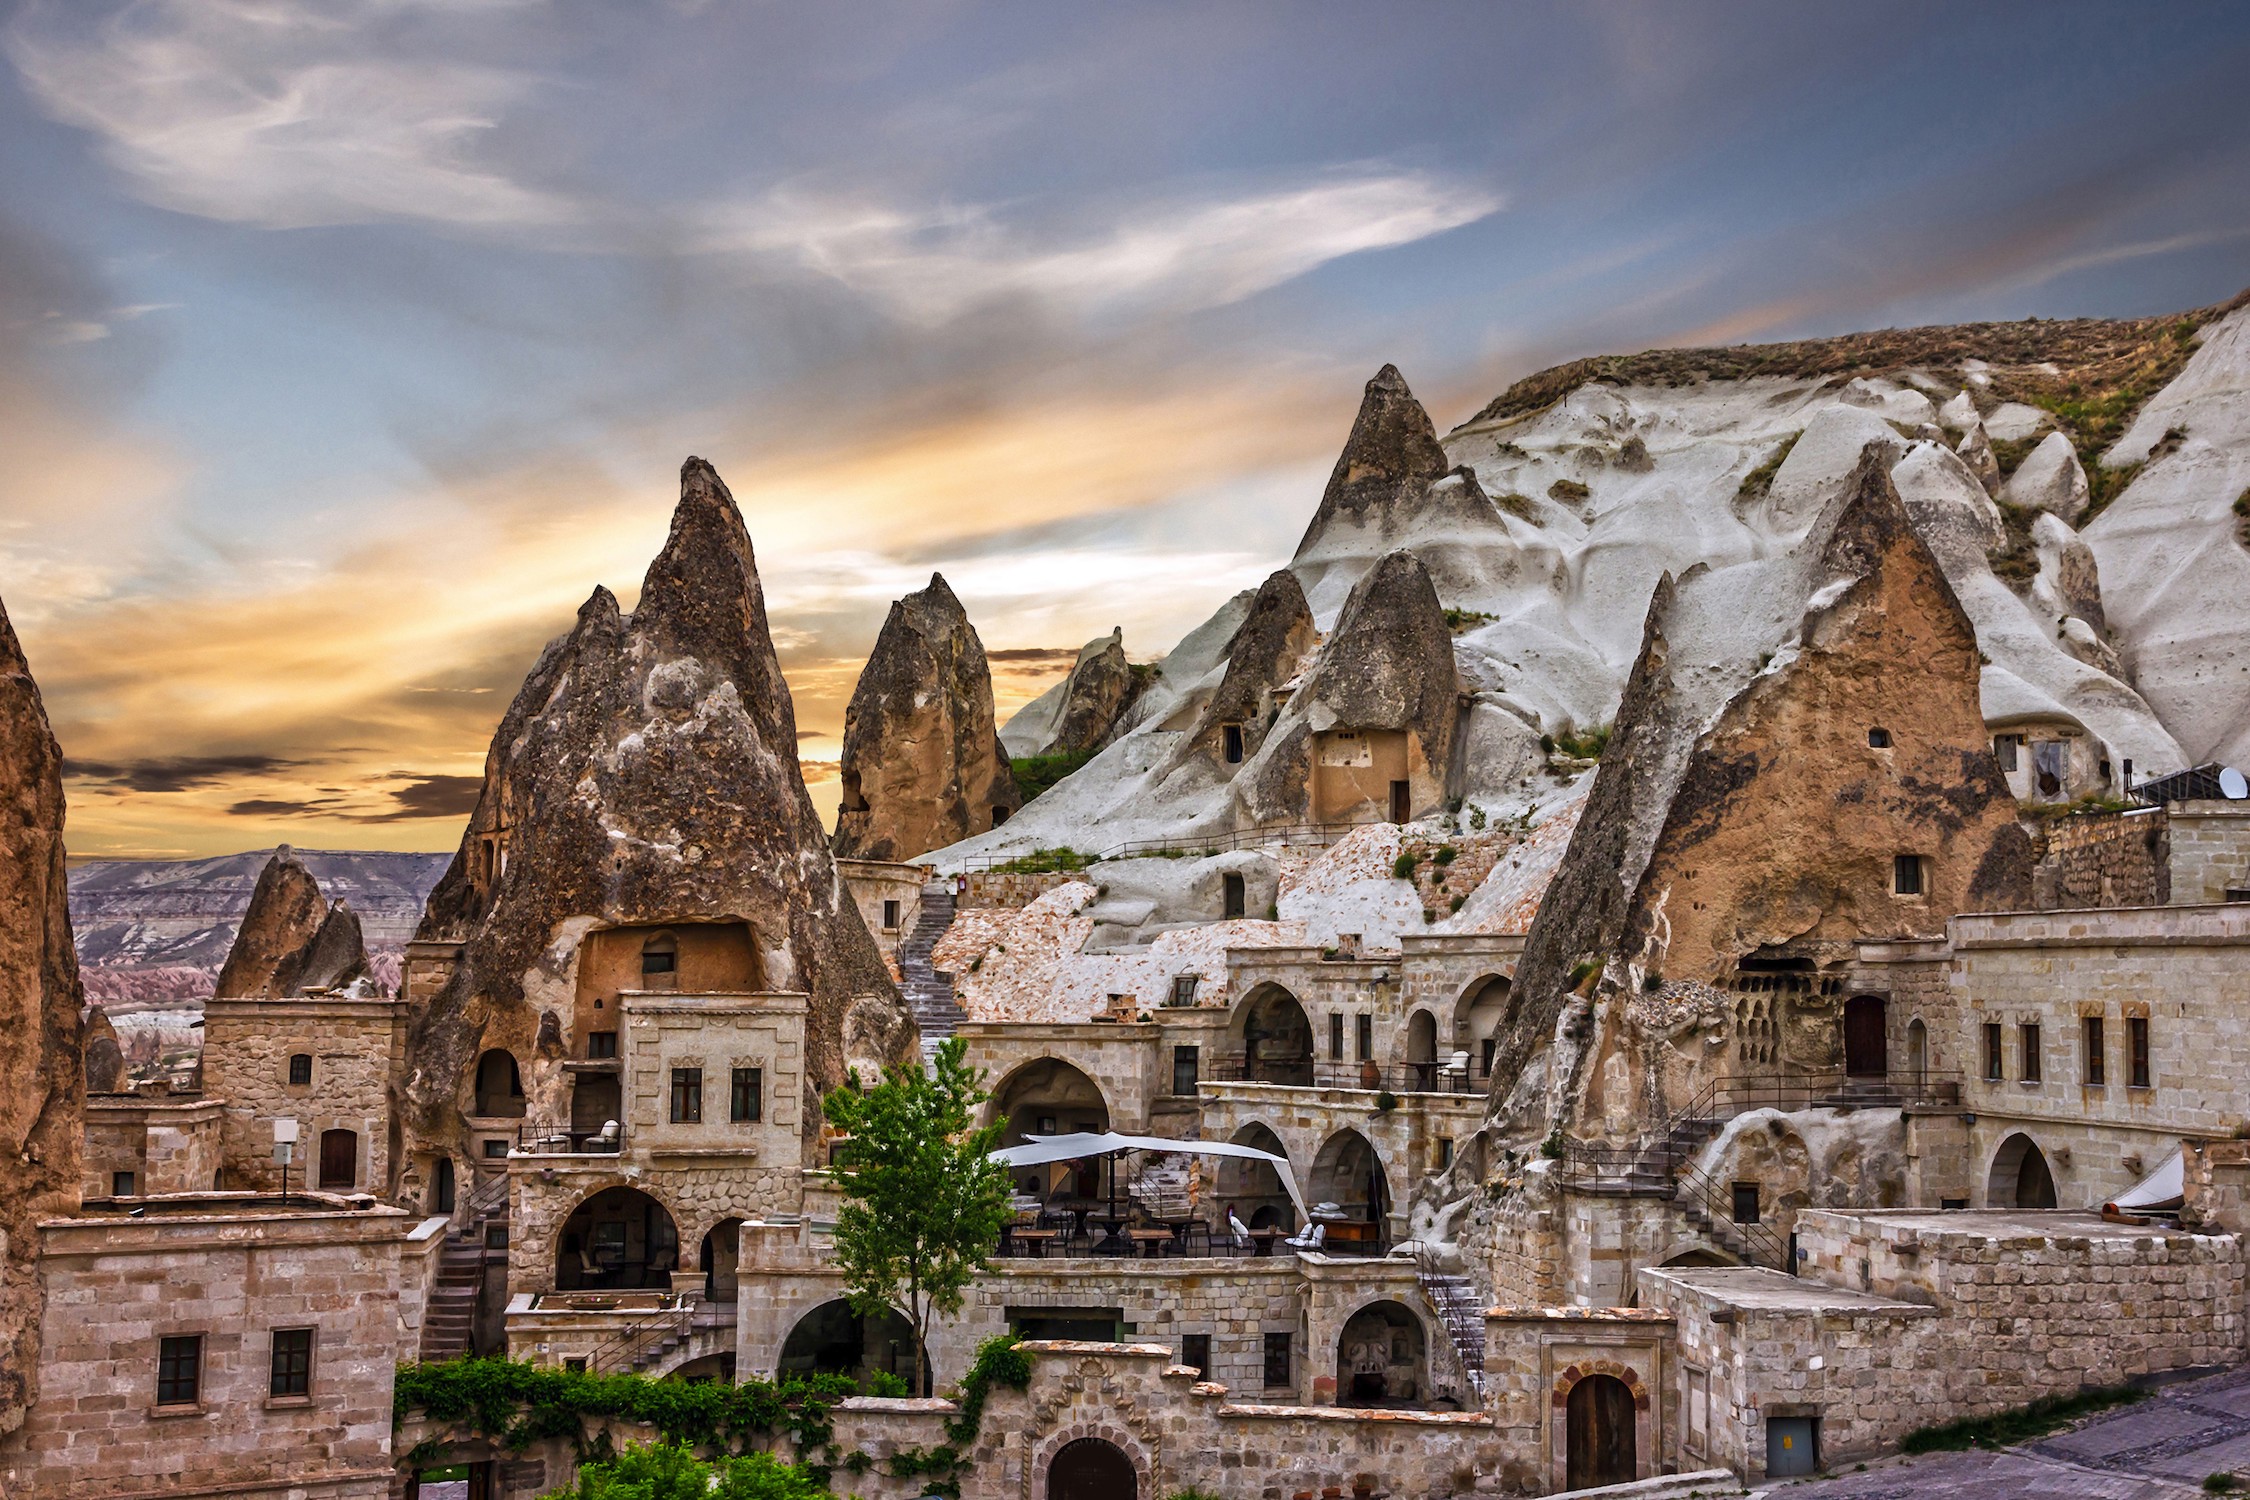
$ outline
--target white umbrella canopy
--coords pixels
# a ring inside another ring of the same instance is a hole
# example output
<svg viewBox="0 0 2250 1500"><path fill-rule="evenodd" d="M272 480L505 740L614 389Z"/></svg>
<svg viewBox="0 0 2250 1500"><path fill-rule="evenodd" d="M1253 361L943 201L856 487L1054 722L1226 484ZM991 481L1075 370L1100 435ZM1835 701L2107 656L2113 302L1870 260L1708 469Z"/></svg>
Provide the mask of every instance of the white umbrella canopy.
<svg viewBox="0 0 2250 1500"><path fill-rule="evenodd" d="M1200 1155L1260 1160L1274 1166L1302 1220L1311 1218L1287 1158L1251 1147L1229 1143L1108 1133L1079 1132L1050 1136L1028 1136L1024 1144L993 1151L990 1157L1012 1167L1107 1156L1129 1151Z"/></svg>

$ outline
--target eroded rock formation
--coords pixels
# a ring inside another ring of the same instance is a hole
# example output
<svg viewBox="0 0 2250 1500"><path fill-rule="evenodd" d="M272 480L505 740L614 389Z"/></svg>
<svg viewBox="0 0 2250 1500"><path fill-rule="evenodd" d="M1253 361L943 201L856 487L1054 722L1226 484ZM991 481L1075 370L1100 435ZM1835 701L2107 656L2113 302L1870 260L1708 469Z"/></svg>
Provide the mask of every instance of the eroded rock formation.
<svg viewBox="0 0 2250 1500"><path fill-rule="evenodd" d="M101 1005L89 1005L82 1018L80 1035L87 1094L106 1094L124 1092L130 1087L129 1069L116 1031Z"/></svg>
<svg viewBox="0 0 2250 1500"><path fill-rule="evenodd" d="M637 610L626 616L606 589L595 589L569 632L548 645L503 718L488 753L484 787L458 853L431 897L419 938L462 944L458 965L410 1020L403 1114L419 1145L467 1151L461 1109L478 1054L502 1046L528 1061L523 1081L534 1113L560 1110L569 1023L586 938L604 928L630 924L743 923L753 984L807 995L805 1133L818 1131L817 1094L845 1079L847 1014L856 1003L870 1012L848 1028L907 1059L916 1031L840 877L799 769L793 704L774 652L752 546L728 489L708 462L689 459L667 543L646 572Z"/></svg>
<svg viewBox="0 0 2250 1500"><path fill-rule="evenodd" d="M1836 1067L1835 998L1817 977L1868 934L1940 937L1950 914L2018 903L2028 895L2030 851L1989 744L1979 705L1978 643L1969 619L1889 481L1883 454L1871 450L1798 556L1776 560L1770 584L1776 648L1761 660L1730 660L1710 647L1741 630L1714 617L1740 603L1668 579L1658 588L1613 735L1570 848L1534 923L1517 976L1518 1005L1494 1075L1519 1087L1501 1106L1531 1130L1556 1122L1587 1135L1661 1115L1717 1071ZM1805 979L1758 988L1756 1028L1747 1027L1734 983L1744 962ZM1524 1068L1543 1048L1552 1052L1545 1070Z"/></svg>
<svg viewBox="0 0 2250 1500"><path fill-rule="evenodd" d="M315 878L286 844L277 848L261 872L250 903L213 992L227 998L280 998L345 987L366 978L370 968L359 919L345 902L328 903Z"/></svg>
<svg viewBox="0 0 2250 1500"><path fill-rule="evenodd" d="M76 1207L86 1078L80 1044L81 987L67 904L61 755L13 627L0 606L0 840L0 1435L19 1428L35 1393L43 1307L36 1261L39 1219Z"/></svg>
<svg viewBox="0 0 2250 1500"><path fill-rule="evenodd" d="M847 707L841 764L842 794L834 848L841 857L903 861L985 831L1019 807L1021 800L997 733L990 672L983 646L965 611L941 575L933 574L929 586L894 603Z"/></svg>
<svg viewBox="0 0 2250 1500"><path fill-rule="evenodd" d="M1426 489L1452 467L1437 438L1433 423L1395 365L1386 364L1367 382L1354 424L1297 551L1307 553L1330 527L1344 522L1378 527L1416 509Z"/></svg>
<svg viewBox="0 0 2250 1500"><path fill-rule="evenodd" d="M1272 573L1259 588L1244 619L1227 645L1224 676L1202 710L1185 750L1228 759L1227 725L1235 726L1240 739L1232 748L1232 759L1239 761L1257 753L1277 712L1275 693L1295 675L1317 641L1312 615L1295 574L1285 568Z"/></svg>

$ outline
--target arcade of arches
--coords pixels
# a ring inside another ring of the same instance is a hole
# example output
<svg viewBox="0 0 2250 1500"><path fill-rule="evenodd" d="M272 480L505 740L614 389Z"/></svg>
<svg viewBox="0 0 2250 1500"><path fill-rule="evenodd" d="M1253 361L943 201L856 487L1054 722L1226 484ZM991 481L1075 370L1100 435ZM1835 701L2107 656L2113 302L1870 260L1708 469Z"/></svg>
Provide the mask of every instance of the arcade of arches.
<svg viewBox="0 0 2250 1500"><path fill-rule="evenodd" d="M556 1289L561 1290L669 1289L679 1258L678 1231L670 1213L654 1198L632 1187L616 1186L595 1193L578 1206L564 1224L557 1242Z"/></svg>

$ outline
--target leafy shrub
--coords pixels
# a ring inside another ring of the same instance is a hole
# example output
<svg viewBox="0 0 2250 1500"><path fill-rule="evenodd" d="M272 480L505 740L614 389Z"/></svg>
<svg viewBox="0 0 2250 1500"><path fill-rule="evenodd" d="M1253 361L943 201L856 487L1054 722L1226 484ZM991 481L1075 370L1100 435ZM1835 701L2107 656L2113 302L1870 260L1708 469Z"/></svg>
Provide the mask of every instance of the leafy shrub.
<svg viewBox="0 0 2250 1500"><path fill-rule="evenodd" d="M1745 476L1738 488L1736 502L1738 507L1763 499L1770 491L1771 483L1801 434L1792 434L1784 439L1770 456Z"/></svg>
<svg viewBox="0 0 2250 1500"><path fill-rule="evenodd" d="M1573 759L1584 760L1599 760L1612 734L1612 726L1604 724L1581 730L1574 729L1551 737L1553 751Z"/></svg>
<svg viewBox="0 0 2250 1500"><path fill-rule="evenodd" d="M1979 1447L1994 1448L2025 1441L2063 1426L2083 1416L2145 1399L2147 1391L2119 1386L2084 1390L2070 1396L2041 1398L2027 1405L1985 1417L1963 1419L1910 1432L1901 1441L1901 1451L1914 1454Z"/></svg>
<svg viewBox="0 0 2250 1500"><path fill-rule="evenodd" d="M1037 848L1030 853L1014 858L994 867L995 873L1029 874L1070 873L1082 870L1097 862L1097 856L1067 847Z"/></svg>
<svg viewBox="0 0 2250 1500"><path fill-rule="evenodd" d="M1413 880L1419 856L1409 850L1398 855L1393 866L1394 877L1401 880Z"/></svg>
<svg viewBox="0 0 2250 1500"><path fill-rule="evenodd" d="M613 1417L650 1425L667 1441L699 1449L731 1449L786 1432L801 1449L828 1440L830 1410L836 1402L858 1393L856 1384L845 1376L822 1375L779 1382L753 1380L735 1384L654 1380L636 1374L595 1374L494 1358L465 1358L441 1363L401 1365L394 1385L394 1421L418 1409L439 1422L461 1424L515 1452L548 1437L569 1437L583 1449L585 1416Z"/></svg>
<svg viewBox="0 0 2250 1500"><path fill-rule="evenodd" d="M706 1462L677 1442L632 1443L613 1457L591 1461L579 1467L577 1488L552 1493L582 1500L825 1500L829 1490L809 1472L760 1452Z"/></svg>
<svg viewBox="0 0 2250 1500"><path fill-rule="evenodd" d="M1061 752L1057 754L1010 758L1011 774L1023 802L1028 803L1040 794L1081 767L1092 758L1092 752Z"/></svg>

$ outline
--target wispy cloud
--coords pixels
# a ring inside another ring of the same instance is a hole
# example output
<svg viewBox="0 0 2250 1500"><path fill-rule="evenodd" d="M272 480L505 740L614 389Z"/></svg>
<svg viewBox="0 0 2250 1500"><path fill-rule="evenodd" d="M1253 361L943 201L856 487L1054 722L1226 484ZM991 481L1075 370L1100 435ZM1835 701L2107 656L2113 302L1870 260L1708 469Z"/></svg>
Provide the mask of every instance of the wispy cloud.
<svg viewBox="0 0 2250 1500"><path fill-rule="evenodd" d="M1234 194L1116 205L1103 225L1089 229L1044 229L1011 220L1008 210L987 205L916 208L802 182L783 185L755 199L710 210L697 244L707 252L776 259L841 284L914 323L936 325L989 302L1022 296L1084 316L1148 308L1187 312L1241 301L1353 253L1405 245L1485 218L1503 208L1501 196L1480 185L1421 172L1358 167L1306 180L1250 188Z"/></svg>
<svg viewBox="0 0 2250 1500"><path fill-rule="evenodd" d="M432 0L342 0L315 6L279 0L147 0L87 25L79 7L40 7L25 13L5 34L5 48L35 99L55 118L96 133L110 162L153 204L208 218L282 229L411 219L465 227L556 225L579 217L569 198L519 180L477 156L477 143L536 82L528 73L460 62L434 48L406 55L381 51L374 33L403 17L504 8L495 0L465 7Z"/></svg>

